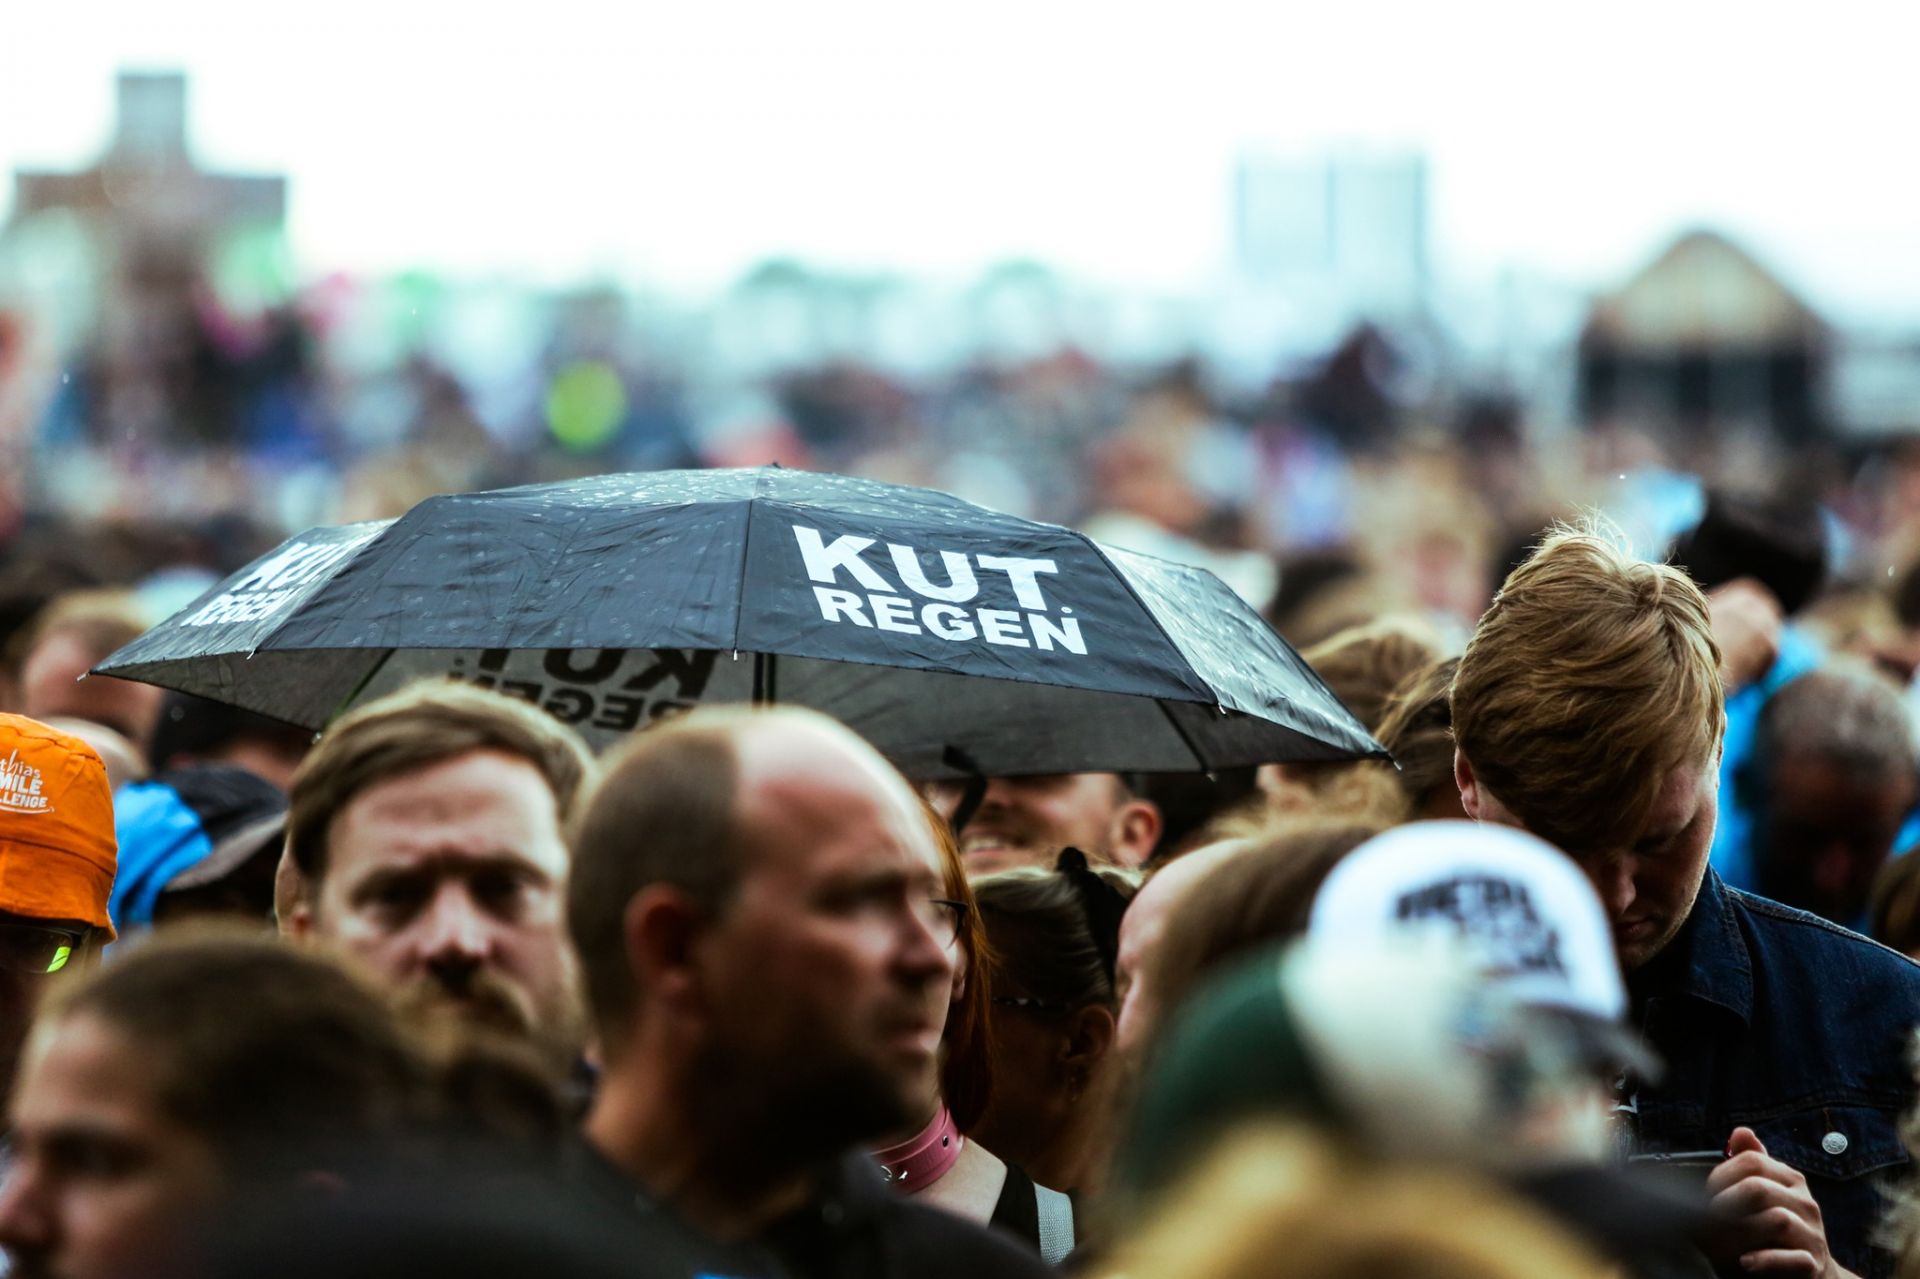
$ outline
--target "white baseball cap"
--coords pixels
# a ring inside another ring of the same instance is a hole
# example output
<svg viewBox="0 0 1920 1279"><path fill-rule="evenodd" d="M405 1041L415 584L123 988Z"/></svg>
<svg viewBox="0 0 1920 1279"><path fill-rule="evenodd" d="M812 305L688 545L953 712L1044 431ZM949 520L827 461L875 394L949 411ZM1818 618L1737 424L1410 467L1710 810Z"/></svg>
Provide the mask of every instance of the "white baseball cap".
<svg viewBox="0 0 1920 1279"><path fill-rule="evenodd" d="M1645 1075L1657 1073L1657 1066L1643 1042L1619 1024L1629 1007L1608 919L1589 881L1571 860L1547 842L1516 828L1464 821L1430 821L1394 828L1358 847L1338 864L1316 896L1308 936L1342 948L1414 943L1464 952L1483 974L1498 981L1519 1003L1568 1014L1593 1052Z"/></svg>

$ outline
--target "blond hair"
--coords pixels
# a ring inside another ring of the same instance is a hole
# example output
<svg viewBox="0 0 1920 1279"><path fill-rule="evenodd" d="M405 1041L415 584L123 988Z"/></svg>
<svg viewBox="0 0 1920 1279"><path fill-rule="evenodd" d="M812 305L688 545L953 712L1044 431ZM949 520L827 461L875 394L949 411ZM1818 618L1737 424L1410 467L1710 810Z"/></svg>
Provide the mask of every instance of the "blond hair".
<svg viewBox="0 0 1920 1279"><path fill-rule="evenodd" d="M1347 628L1302 651L1301 656L1369 732L1377 728L1395 690L1412 675L1441 657L1442 644L1434 629L1417 616L1405 615L1382 618L1370 623Z"/></svg>
<svg viewBox="0 0 1920 1279"><path fill-rule="evenodd" d="M1454 738L1479 783L1529 830L1574 852L1600 848L1635 838L1648 820L1670 769L1710 764L1725 727L1720 665L1706 598L1682 570L1634 558L1613 527L1592 519L1578 527L1557 526L1509 578L1477 626L1455 676L1451 695Z"/></svg>
<svg viewBox="0 0 1920 1279"><path fill-rule="evenodd" d="M1229 1137L1190 1179L1161 1202L1142 1231L1116 1249L1110 1264L1094 1272L1108 1279L1411 1279L1598 1279L1611 1273L1562 1228L1498 1187L1457 1169L1380 1166L1355 1159L1297 1125L1267 1123Z"/></svg>
<svg viewBox="0 0 1920 1279"><path fill-rule="evenodd" d="M1457 796L1453 768L1455 744L1451 725L1450 692L1460 659L1448 658L1413 672L1393 693L1374 732L1377 740L1392 754L1395 767L1392 776L1406 798L1410 813L1422 813L1438 794Z"/></svg>

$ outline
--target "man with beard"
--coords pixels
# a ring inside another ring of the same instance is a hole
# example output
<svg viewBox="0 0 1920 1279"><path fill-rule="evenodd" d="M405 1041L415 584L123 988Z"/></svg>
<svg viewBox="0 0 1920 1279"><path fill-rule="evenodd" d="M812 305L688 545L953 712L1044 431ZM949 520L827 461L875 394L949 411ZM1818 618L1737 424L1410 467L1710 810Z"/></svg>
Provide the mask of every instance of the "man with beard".
<svg viewBox="0 0 1920 1279"><path fill-rule="evenodd" d="M1707 599L1679 569L1635 560L1605 529L1556 529L1510 577L1482 619L1459 665L1452 692L1456 779L1469 817L1523 827L1566 851L1589 876L1608 912L1632 1004L1632 1019L1667 1065L1665 1078L1624 1080L1616 1107L1624 1140L1641 1153L1726 1151L1705 1184L1729 1226L1714 1259L1723 1268L1820 1276L1890 1274L1892 1258L1873 1246L1885 1179L1907 1166L1898 1124L1914 1090L1907 1045L1920 1012L1920 966L1814 916L1728 888L1707 865L1717 817L1724 716L1721 663Z"/></svg>
<svg viewBox="0 0 1920 1279"><path fill-rule="evenodd" d="M1062 848L1077 847L1093 862L1134 868L1145 864L1159 840L1163 823L1160 808L1137 792L1137 781L1116 772L989 777L959 832L960 845L970 878L1021 865L1052 869ZM939 782L929 787L929 798L941 815L952 822L970 795L966 782Z"/></svg>
<svg viewBox="0 0 1920 1279"><path fill-rule="evenodd" d="M924 1118L919 1109L933 1090L954 973L951 903L942 901L942 862L912 789L868 744L814 712L708 709L646 731L615 755L576 824L568 912L604 1066L577 1173L586 1187L649 1217L665 1211L741 1252L737 1269L803 1276L1016 1276L1049 1273L1030 1253L967 1222L893 1194L861 1148Z"/></svg>
<svg viewBox="0 0 1920 1279"><path fill-rule="evenodd" d="M292 937L315 940L357 961L423 1011L453 1009L468 1022L530 1037L560 1063L579 1049L576 964L565 938L564 897L569 865L562 825L593 764L576 735L530 704L463 684L427 682L367 704L330 727L294 777L287 820L287 857L297 869L298 889L280 924Z"/></svg>

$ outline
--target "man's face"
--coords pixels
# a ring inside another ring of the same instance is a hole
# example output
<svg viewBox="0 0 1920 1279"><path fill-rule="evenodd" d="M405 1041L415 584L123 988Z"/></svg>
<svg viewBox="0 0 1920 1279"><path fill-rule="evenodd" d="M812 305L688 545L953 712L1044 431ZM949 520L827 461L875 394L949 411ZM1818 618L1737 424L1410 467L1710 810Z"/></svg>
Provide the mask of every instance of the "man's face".
<svg viewBox="0 0 1920 1279"><path fill-rule="evenodd" d="M1117 776L1108 772L990 778L982 801L960 836L960 846L970 877L1018 866L1052 867L1061 848L1079 847L1091 860L1137 864L1151 848L1136 850L1122 820L1132 799ZM938 782L929 787L929 798L941 815L950 819L965 791L964 783Z"/></svg>
<svg viewBox="0 0 1920 1279"><path fill-rule="evenodd" d="M1816 753L1788 748L1774 760L1756 810L1754 836L1759 889L1764 895L1851 927L1864 916L1874 879L1890 852L1915 798L1915 779L1896 769L1864 773Z"/></svg>
<svg viewBox="0 0 1920 1279"><path fill-rule="evenodd" d="M938 1052L952 990L955 958L928 903L943 896L941 862L930 832L905 783L835 743L783 732L743 743L737 827L742 869L733 897L695 945L708 1023L700 1073L711 1103L730 1108L753 1096L793 1149L827 1152L925 1118L924 1109L936 1090Z"/></svg>
<svg viewBox="0 0 1920 1279"><path fill-rule="evenodd" d="M153 1081L153 1054L95 1016L80 1012L40 1027L29 1042L11 1109L13 1163L0 1194L0 1233L17 1279L131 1279L164 1271L186 1235L222 1193L223 1179L213 1150L204 1139L164 1114Z"/></svg>
<svg viewBox="0 0 1920 1279"><path fill-rule="evenodd" d="M1674 938L1690 914L1706 870L1718 813L1718 753L1707 764L1670 770L1641 836L1627 847L1593 852L1575 858L1593 883L1609 916L1623 969L1630 973L1661 952Z"/></svg>
<svg viewBox="0 0 1920 1279"><path fill-rule="evenodd" d="M1661 952L1672 941L1689 916L1706 871L1718 813L1719 757L1717 750L1703 764L1670 769L1643 830L1630 844L1617 848L1591 850L1574 854L1574 859L1591 880L1611 922L1622 969L1630 973ZM1463 805L1473 819L1525 826L1497 798L1477 784L1463 755L1455 756Z"/></svg>
<svg viewBox="0 0 1920 1279"><path fill-rule="evenodd" d="M71 716L108 726L136 744L148 741L167 693L159 687L107 676L81 678L96 661L95 654L77 633L54 631L35 645L23 662L20 679L21 711L35 719Z"/></svg>
<svg viewBox="0 0 1920 1279"><path fill-rule="evenodd" d="M392 986L495 1028L529 1032L561 1049L577 1021L577 969L564 931L564 887L568 861L553 794L535 766L513 755L483 749L371 786L357 795L333 818L324 875L291 914L290 931L314 935L361 961Z"/></svg>

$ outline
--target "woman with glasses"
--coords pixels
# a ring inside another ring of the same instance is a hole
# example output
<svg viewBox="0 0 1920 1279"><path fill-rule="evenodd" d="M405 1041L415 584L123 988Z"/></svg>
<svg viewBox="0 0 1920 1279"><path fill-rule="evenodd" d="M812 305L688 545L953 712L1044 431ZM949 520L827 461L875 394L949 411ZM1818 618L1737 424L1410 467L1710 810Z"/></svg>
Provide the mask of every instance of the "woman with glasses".
<svg viewBox="0 0 1920 1279"><path fill-rule="evenodd" d="M955 840L945 821L929 808L926 815L942 853L945 897L927 903L926 923L956 951L953 996L943 1038L944 1054L937 1095L927 1097L928 1122L873 1152L884 1174L896 1190L976 1222L998 1226L1032 1244L1049 1263L1060 1261L1072 1248L1071 1207L1065 1196L1039 1186L974 1138L974 1131L990 1106L996 1082L989 1031L995 999L991 988L995 964Z"/></svg>
<svg viewBox="0 0 1920 1279"><path fill-rule="evenodd" d="M1110 1110L1105 1085L1112 1060L1117 1007L1114 973L1119 921L1138 883L1136 873L1112 868L1091 869L1078 850L1067 849L1055 870L1015 869L985 877L974 884L977 906L994 958L993 1023L995 1092L975 1135L1041 1186L1073 1194L1089 1189L1090 1171L1104 1150Z"/></svg>

